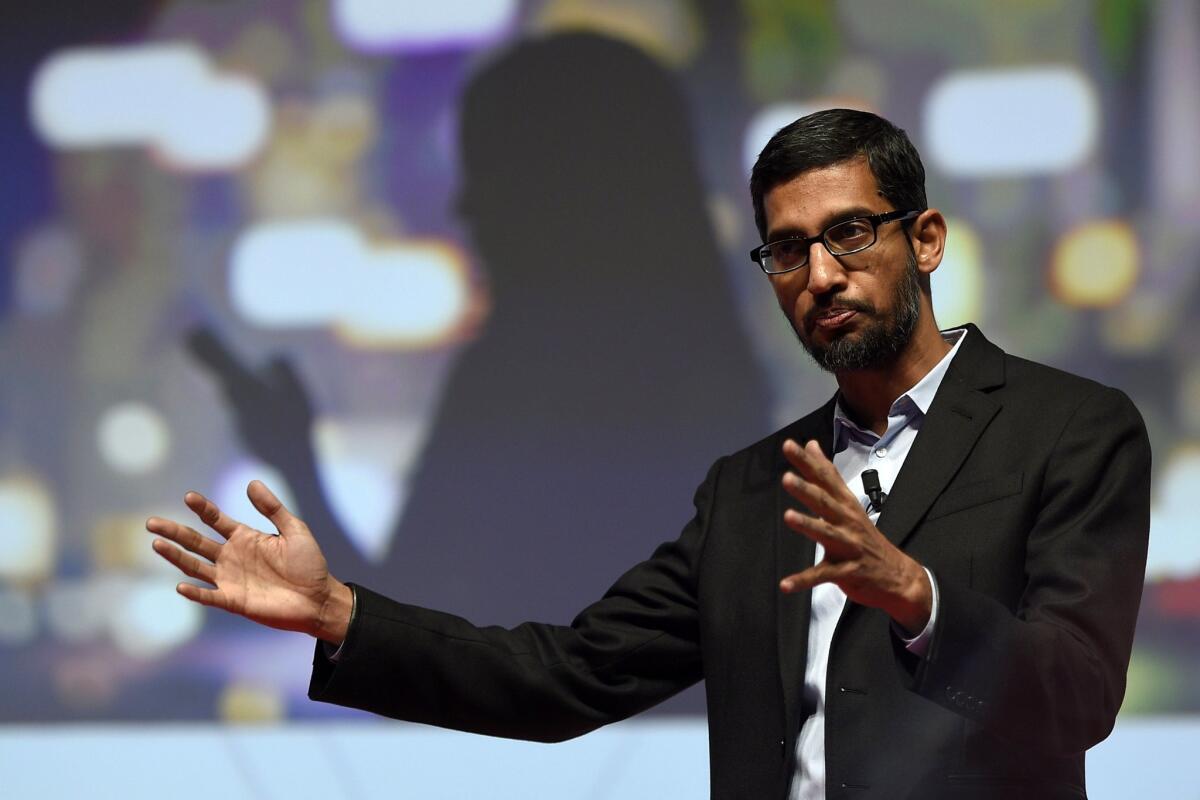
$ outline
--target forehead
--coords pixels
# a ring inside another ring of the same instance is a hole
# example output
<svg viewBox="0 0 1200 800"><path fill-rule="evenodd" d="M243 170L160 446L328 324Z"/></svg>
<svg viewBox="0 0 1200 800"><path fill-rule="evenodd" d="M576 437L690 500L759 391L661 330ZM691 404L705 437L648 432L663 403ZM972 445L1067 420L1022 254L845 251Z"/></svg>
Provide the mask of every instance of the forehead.
<svg viewBox="0 0 1200 800"><path fill-rule="evenodd" d="M844 212L852 210L868 210L872 213L884 210L887 204L882 197L865 158L857 158L852 160L803 172L790 180L771 189L765 194L763 202L768 234L778 231L816 233Z"/></svg>

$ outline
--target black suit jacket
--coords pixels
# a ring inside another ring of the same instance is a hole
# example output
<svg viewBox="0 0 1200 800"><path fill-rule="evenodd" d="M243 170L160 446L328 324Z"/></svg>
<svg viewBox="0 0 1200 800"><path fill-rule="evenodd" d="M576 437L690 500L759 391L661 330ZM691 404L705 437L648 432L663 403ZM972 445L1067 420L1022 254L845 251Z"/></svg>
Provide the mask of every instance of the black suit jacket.
<svg viewBox="0 0 1200 800"><path fill-rule="evenodd" d="M972 325L936 396L877 524L891 540L933 571L942 604L927 655L917 659L902 648L883 612L849 603L839 621L831 645L826 700L827 798L1084 798L1084 751L1108 735L1122 699L1143 575L1149 520L1149 447L1140 415L1122 392L1002 353ZM830 452L833 401L806 418L713 465L695 497L696 514L677 540L662 545L566 627L527 623L512 629L477 627L459 618L392 601L358 586L357 610L337 665L318 647L309 696L417 722L500 736L546 741L566 739L643 710L701 678L706 681L713 797L784 798L793 773L809 619L809 594L781 595L778 580L813 563L813 545L781 524L789 498L780 487L783 439L816 439Z"/></svg>

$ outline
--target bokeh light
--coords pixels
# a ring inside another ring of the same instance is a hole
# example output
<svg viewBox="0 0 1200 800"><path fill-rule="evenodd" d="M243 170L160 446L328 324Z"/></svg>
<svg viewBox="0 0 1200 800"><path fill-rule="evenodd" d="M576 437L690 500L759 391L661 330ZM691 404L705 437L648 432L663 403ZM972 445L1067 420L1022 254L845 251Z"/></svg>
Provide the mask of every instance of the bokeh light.
<svg viewBox="0 0 1200 800"><path fill-rule="evenodd" d="M511 23L518 9L517 0L441 0L435 3L398 3L393 0L333 0L331 7L336 26L350 47L370 52L384 50L426 49L449 46L467 46L498 35Z"/></svg>
<svg viewBox="0 0 1200 800"><path fill-rule="evenodd" d="M983 323L985 280L983 264L983 249L978 236L969 222L965 219L947 218L948 236L943 261L930 277L930 284L935 316L940 328L947 328L961 325L967 322Z"/></svg>
<svg viewBox="0 0 1200 800"><path fill-rule="evenodd" d="M242 235L233 249L229 287L236 308L247 320L265 328L285 328L333 326L351 343L365 347L426 347L453 334L470 312L470 292L463 259L452 246L436 242L402 242L374 245L368 243L355 228L333 219L258 225Z"/></svg>
<svg viewBox="0 0 1200 800"><path fill-rule="evenodd" d="M1139 248L1134 233L1127 223L1116 219L1085 223L1065 233L1055 248L1050 264L1049 282L1052 291L1060 301L1070 306L1085 308L1106 307L1114 305L1127 297L1137 282L1140 266Z"/></svg>
<svg viewBox="0 0 1200 800"><path fill-rule="evenodd" d="M1166 463L1155 486L1151 517L1150 544L1146 571L1149 578L1182 577L1200 573L1200 540L1196 538L1195 507L1195 496L1200 483L1200 443L1194 442L1177 446L1165 459Z"/></svg>
<svg viewBox="0 0 1200 800"><path fill-rule="evenodd" d="M135 475L144 474L162 466L170 450L171 438L169 429L163 416L155 409L142 402L126 402L111 407L100 418L97 428L97 444L101 455L108 465L119 472Z"/></svg>
<svg viewBox="0 0 1200 800"><path fill-rule="evenodd" d="M948 174L966 177L997 176L1066 171L1079 164L1092 153L1098 136L1099 114L1094 89L1086 75L1071 67L1023 67L1011 69L961 71L944 76L930 89L924 109L923 131L927 145L925 156ZM1053 121L1053 135L1047 135L1047 122Z"/></svg>
<svg viewBox="0 0 1200 800"><path fill-rule="evenodd" d="M19 584L40 581L48 577L54 569L57 535L57 516L53 495L42 481L31 475L16 473L0 477L0 578Z"/></svg>
<svg viewBox="0 0 1200 800"><path fill-rule="evenodd" d="M66 149L91 148L138 145L147 147L168 164L184 170L233 169L247 162L262 145L270 129L270 109L264 89L245 76L220 74L213 70L205 53L191 44L165 43L136 46L74 49L55 54L42 65L33 80L31 102L34 127L48 145Z"/></svg>
<svg viewBox="0 0 1200 800"><path fill-rule="evenodd" d="M464 261L456 248L441 242L416 242L383 247L371 251L360 294L351 303L352 312L341 315L336 328L348 343L366 348L416 347L427 348L454 340L459 329L469 323L473 316L473 305Z"/></svg>
<svg viewBox="0 0 1200 800"><path fill-rule="evenodd" d="M198 634L203 624L203 608L193 603L182 601L175 590L175 581L159 578L136 581L115 603L110 620L110 635L121 651L130 656L147 659L158 657L188 641Z"/></svg>

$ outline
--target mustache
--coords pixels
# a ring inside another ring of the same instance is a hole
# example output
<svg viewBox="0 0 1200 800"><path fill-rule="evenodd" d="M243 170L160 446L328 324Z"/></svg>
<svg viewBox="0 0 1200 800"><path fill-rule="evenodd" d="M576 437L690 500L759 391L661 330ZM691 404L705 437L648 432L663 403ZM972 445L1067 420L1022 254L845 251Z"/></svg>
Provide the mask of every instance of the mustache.
<svg viewBox="0 0 1200 800"><path fill-rule="evenodd" d="M864 300L856 300L834 296L821 300L805 314L804 321L808 327L814 326L817 318L828 313L833 309L844 310L850 310L867 314L874 314L876 310L874 305Z"/></svg>

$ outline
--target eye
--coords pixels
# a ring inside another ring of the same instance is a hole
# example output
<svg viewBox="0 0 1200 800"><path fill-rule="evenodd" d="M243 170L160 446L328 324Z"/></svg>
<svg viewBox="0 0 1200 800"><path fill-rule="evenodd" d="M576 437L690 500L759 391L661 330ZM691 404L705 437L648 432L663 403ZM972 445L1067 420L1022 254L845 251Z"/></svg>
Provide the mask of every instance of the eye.
<svg viewBox="0 0 1200 800"><path fill-rule="evenodd" d="M867 246L874 241L874 226L866 219L853 219L832 227L826 233L826 240L837 249L844 251Z"/></svg>
<svg viewBox="0 0 1200 800"><path fill-rule="evenodd" d="M802 240L784 240L773 244L769 247L771 258L782 266L789 266L802 260L807 251Z"/></svg>

